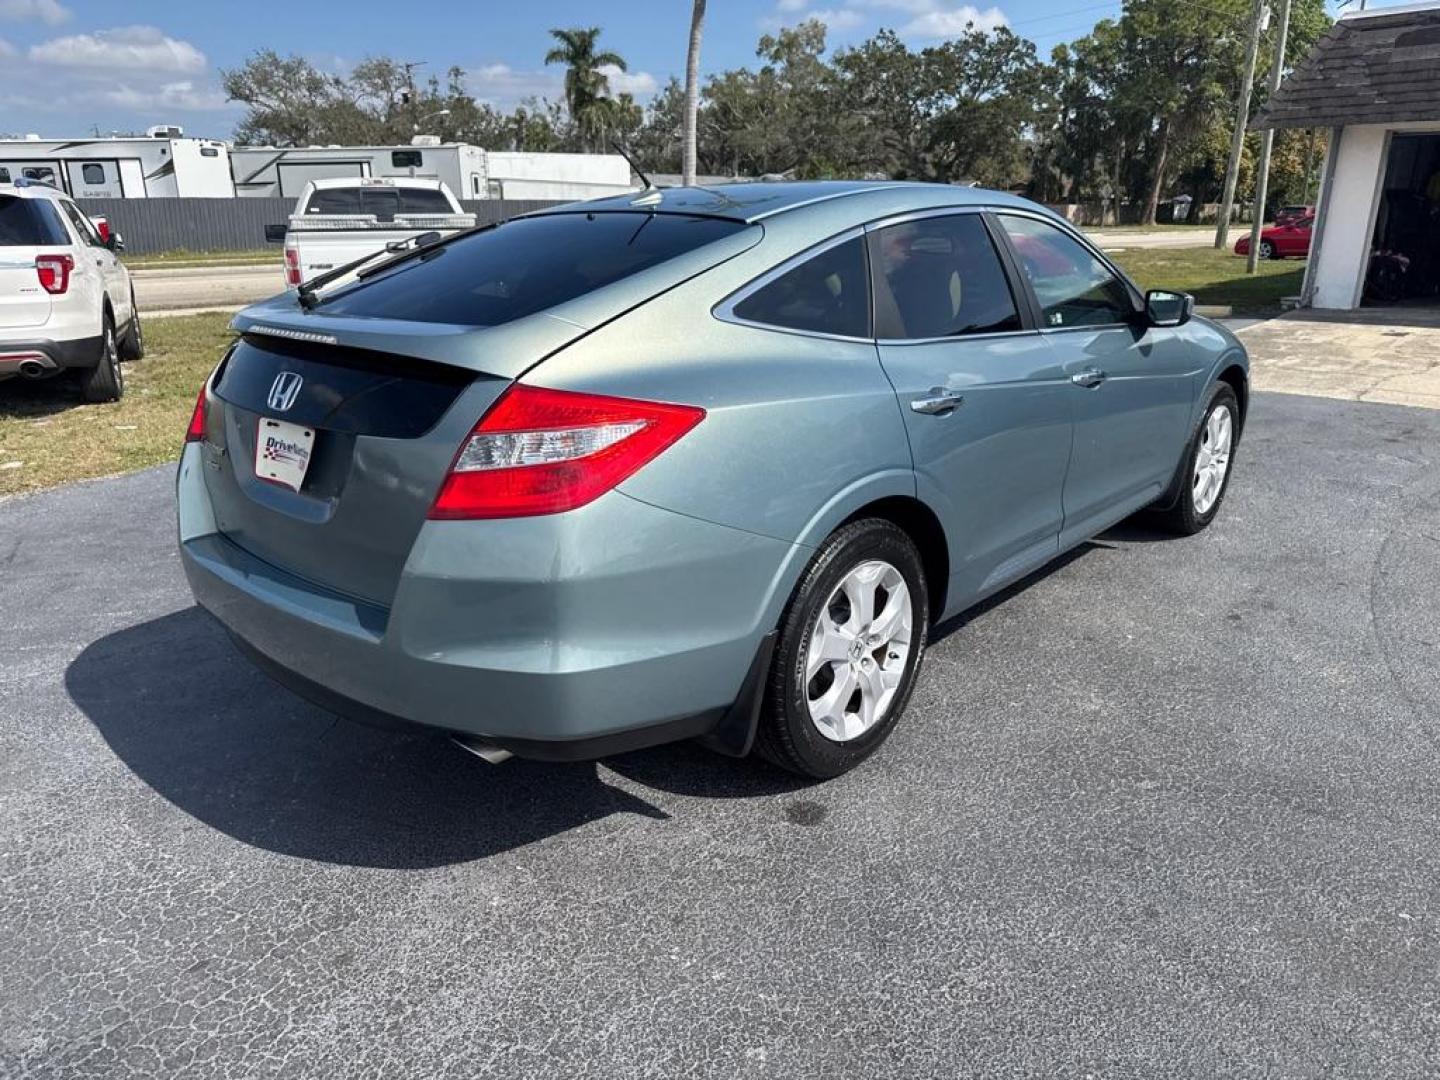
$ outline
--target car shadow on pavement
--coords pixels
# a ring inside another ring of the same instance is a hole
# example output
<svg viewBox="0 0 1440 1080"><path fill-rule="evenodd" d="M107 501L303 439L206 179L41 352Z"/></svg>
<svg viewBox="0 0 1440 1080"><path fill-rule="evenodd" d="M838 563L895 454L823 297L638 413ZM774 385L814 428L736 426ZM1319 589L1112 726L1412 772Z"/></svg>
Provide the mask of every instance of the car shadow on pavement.
<svg viewBox="0 0 1440 1080"><path fill-rule="evenodd" d="M492 856L620 812L667 820L666 812L602 779L595 763L545 764L518 760L491 767L437 733L375 729L337 719L274 684L240 655L219 627L196 607L120 630L87 646L66 670L68 694L134 774L183 812L242 842L279 853L336 864L402 869L447 865ZM760 794L775 789L773 779L735 780L741 789L726 790L725 772L744 773L746 765L687 748L625 755L620 772L657 788L710 794Z"/></svg>

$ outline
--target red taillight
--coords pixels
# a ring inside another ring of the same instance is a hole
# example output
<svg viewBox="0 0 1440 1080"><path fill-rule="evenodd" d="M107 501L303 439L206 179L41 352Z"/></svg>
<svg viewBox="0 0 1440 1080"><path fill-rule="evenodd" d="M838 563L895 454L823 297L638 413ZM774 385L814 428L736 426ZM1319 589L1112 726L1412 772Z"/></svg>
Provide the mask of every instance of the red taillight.
<svg viewBox="0 0 1440 1080"><path fill-rule="evenodd" d="M207 406L207 389L208 379L206 384L202 384L187 430L185 439L186 443L203 441L205 437Z"/></svg>
<svg viewBox="0 0 1440 1080"><path fill-rule="evenodd" d="M287 246L284 250L285 278L288 286L297 286L301 284L302 278L299 252L297 248Z"/></svg>
<svg viewBox="0 0 1440 1080"><path fill-rule="evenodd" d="M56 295L63 294L67 291L74 264L73 258L69 255L58 254L36 256L35 267L40 286L48 293Z"/></svg>
<svg viewBox="0 0 1440 1080"><path fill-rule="evenodd" d="M706 416L703 408L552 390L515 384L500 397L462 444L429 515L433 519L503 518L557 513L581 507L614 488L683 436Z"/></svg>

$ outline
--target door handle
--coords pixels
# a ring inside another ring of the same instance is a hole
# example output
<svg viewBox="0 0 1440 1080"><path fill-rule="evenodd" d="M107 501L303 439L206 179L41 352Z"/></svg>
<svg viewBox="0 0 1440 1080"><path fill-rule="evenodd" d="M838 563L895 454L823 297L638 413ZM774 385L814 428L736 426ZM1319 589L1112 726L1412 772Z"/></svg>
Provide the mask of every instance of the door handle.
<svg viewBox="0 0 1440 1080"><path fill-rule="evenodd" d="M956 392L949 391L941 387L934 387L929 392L929 396L912 400L910 404L912 411L927 415L945 415L964 403L964 395Z"/></svg>
<svg viewBox="0 0 1440 1080"><path fill-rule="evenodd" d="M1086 388L1093 388L1098 386L1106 380L1107 374L1099 369L1091 367L1071 375L1071 382L1078 386Z"/></svg>

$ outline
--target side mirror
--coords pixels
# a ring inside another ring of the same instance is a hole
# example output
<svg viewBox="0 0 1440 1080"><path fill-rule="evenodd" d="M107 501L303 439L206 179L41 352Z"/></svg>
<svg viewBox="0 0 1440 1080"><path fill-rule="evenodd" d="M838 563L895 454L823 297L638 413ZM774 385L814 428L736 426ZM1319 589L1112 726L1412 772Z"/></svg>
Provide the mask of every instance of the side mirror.
<svg viewBox="0 0 1440 1080"><path fill-rule="evenodd" d="M121 235L117 233L112 232L106 242L106 246L113 252L119 252L125 250L125 244Z"/></svg>
<svg viewBox="0 0 1440 1080"><path fill-rule="evenodd" d="M1161 327L1177 327L1183 325L1190 320L1194 313L1195 301L1193 295L1165 290L1151 290L1146 293L1146 316L1150 326Z"/></svg>
<svg viewBox="0 0 1440 1080"><path fill-rule="evenodd" d="M265 226L265 239L267 243L283 243L287 232L287 224L271 224Z"/></svg>

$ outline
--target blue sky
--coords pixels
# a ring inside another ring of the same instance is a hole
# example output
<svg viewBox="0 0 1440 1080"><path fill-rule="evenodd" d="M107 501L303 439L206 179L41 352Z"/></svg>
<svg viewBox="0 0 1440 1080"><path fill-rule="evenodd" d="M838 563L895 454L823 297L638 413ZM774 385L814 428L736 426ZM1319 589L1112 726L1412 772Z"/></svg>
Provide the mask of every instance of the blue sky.
<svg viewBox="0 0 1440 1080"><path fill-rule="evenodd" d="M690 0L637 0L631 3L536 0L518 4L449 0L406 5L387 0L281 2L262 0L0 0L0 132L64 137L178 122L191 134L229 138L240 112L218 89L218 69L240 65L261 46L300 53L326 69L339 71L372 53L428 63L423 72L463 66L475 95L505 108L532 94L559 97L560 70L542 65L550 27L601 25L604 44L625 56L631 71L612 82L642 99L683 68ZM1120 12L1120 0L1001 0L973 5L953 0L709 0L702 66L710 71L754 63L754 46L761 33L817 15L828 24L832 45L860 41L883 26L894 28L914 46L938 41L971 20L984 27L1006 22L1048 54L1052 45L1084 34L1097 19Z"/></svg>

